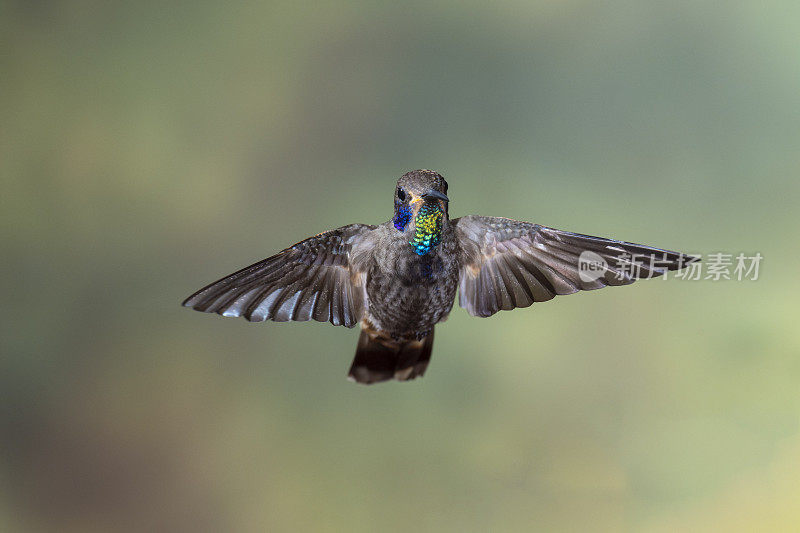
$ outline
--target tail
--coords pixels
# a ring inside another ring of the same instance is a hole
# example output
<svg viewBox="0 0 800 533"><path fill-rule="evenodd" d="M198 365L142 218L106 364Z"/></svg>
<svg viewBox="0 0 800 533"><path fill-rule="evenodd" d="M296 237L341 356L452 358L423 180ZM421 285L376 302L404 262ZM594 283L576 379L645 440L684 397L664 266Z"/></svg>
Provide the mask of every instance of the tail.
<svg viewBox="0 0 800 533"><path fill-rule="evenodd" d="M354 360L349 372L349 378L359 383L370 384L395 379L399 381L404 381L423 376L430 360L433 343L433 330L421 340L399 342L362 330L360 336Z"/></svg>

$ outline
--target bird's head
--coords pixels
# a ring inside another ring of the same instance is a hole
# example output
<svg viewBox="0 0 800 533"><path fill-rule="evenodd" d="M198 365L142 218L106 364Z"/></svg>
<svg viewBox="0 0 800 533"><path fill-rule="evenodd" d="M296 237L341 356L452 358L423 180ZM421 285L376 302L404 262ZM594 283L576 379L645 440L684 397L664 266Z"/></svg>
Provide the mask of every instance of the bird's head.
<svg viewBox="0 0 800 533"><path fill-rule="evenodd" d="M439 243L443 224L448 220L448 206L449 200L446 194L448 185L444 178L434 171L422 169L409 172L403 175L398 181L394 196L395 214L393 221L395 228L399 231L413 233L410 243L414 247L417 254L424 255Z"/></svg>

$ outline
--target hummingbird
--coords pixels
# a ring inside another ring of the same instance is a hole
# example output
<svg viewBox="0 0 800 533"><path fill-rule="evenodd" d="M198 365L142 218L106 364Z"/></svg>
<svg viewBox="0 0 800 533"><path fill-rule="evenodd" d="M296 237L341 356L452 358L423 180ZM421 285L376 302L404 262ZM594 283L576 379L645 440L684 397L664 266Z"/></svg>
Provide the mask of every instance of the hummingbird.
<svg viewBox="0 0 800 533"><path fill-rule="evenodd" d="M186 307L227 317L243 317L249 321L321 321L350 328L360 325L360 336L348 377L357 383L370 384L390 380L407 381L424 375L431 357L435 325L448 318L458 289L460 306L473 316L488 317L500 311L522 308L562 295L609 286L623 285L683 268L698 257L652 247L564 231L533 223L497 217L471 215L453 219L449 217L448 182L437 172L421 168L401 175L393 192L394 217L380 225L352 224L315 235L202 288L183 302Z"/></svg>

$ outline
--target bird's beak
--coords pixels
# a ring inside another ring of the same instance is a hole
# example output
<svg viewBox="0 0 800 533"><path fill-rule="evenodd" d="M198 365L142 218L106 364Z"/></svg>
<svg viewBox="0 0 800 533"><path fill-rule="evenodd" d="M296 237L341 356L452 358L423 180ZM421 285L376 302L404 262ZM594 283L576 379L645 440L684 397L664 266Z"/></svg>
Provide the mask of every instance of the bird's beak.
<svg viewBox="0 0 800 533"><path fill-rule="evenodd" d="M422 195L422 199L427 201L436 200L440 200L444 202L449 202L449 198L443 193L439 191L434 190L430 190Z"/></svg>
<svg viewBox="0 0 800 533"><path fill-rule="evenodd" d="M435 190L430 190L419 196L411 193L411 199L410 204L416 214L421 209L422 205L428 203L439 203L442 210L447 211L449 199L445 194Z"/></svg>

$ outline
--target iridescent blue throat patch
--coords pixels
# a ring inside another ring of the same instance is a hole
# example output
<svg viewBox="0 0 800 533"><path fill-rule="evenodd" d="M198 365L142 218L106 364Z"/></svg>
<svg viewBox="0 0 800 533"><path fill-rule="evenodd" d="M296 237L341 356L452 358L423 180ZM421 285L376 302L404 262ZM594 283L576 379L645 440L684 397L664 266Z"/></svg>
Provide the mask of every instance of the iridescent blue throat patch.
<svg viewBox="0 0 800 533"><path fill-rule="evenodd" d="M404 205L398 209L393 221L394 223L394 227L399 231L404 231L407 225L411 218L411 211L409 207Z"/></svg>
<svg viewBox="0 0 800 533"><path fill-rule="evenodd" d="M438 205L425 203L420 209L415 219L415 233L414 237L410 242L414 247L417 254L421 256L426 254L440 242L443 216L443 212Z"/></svg>

